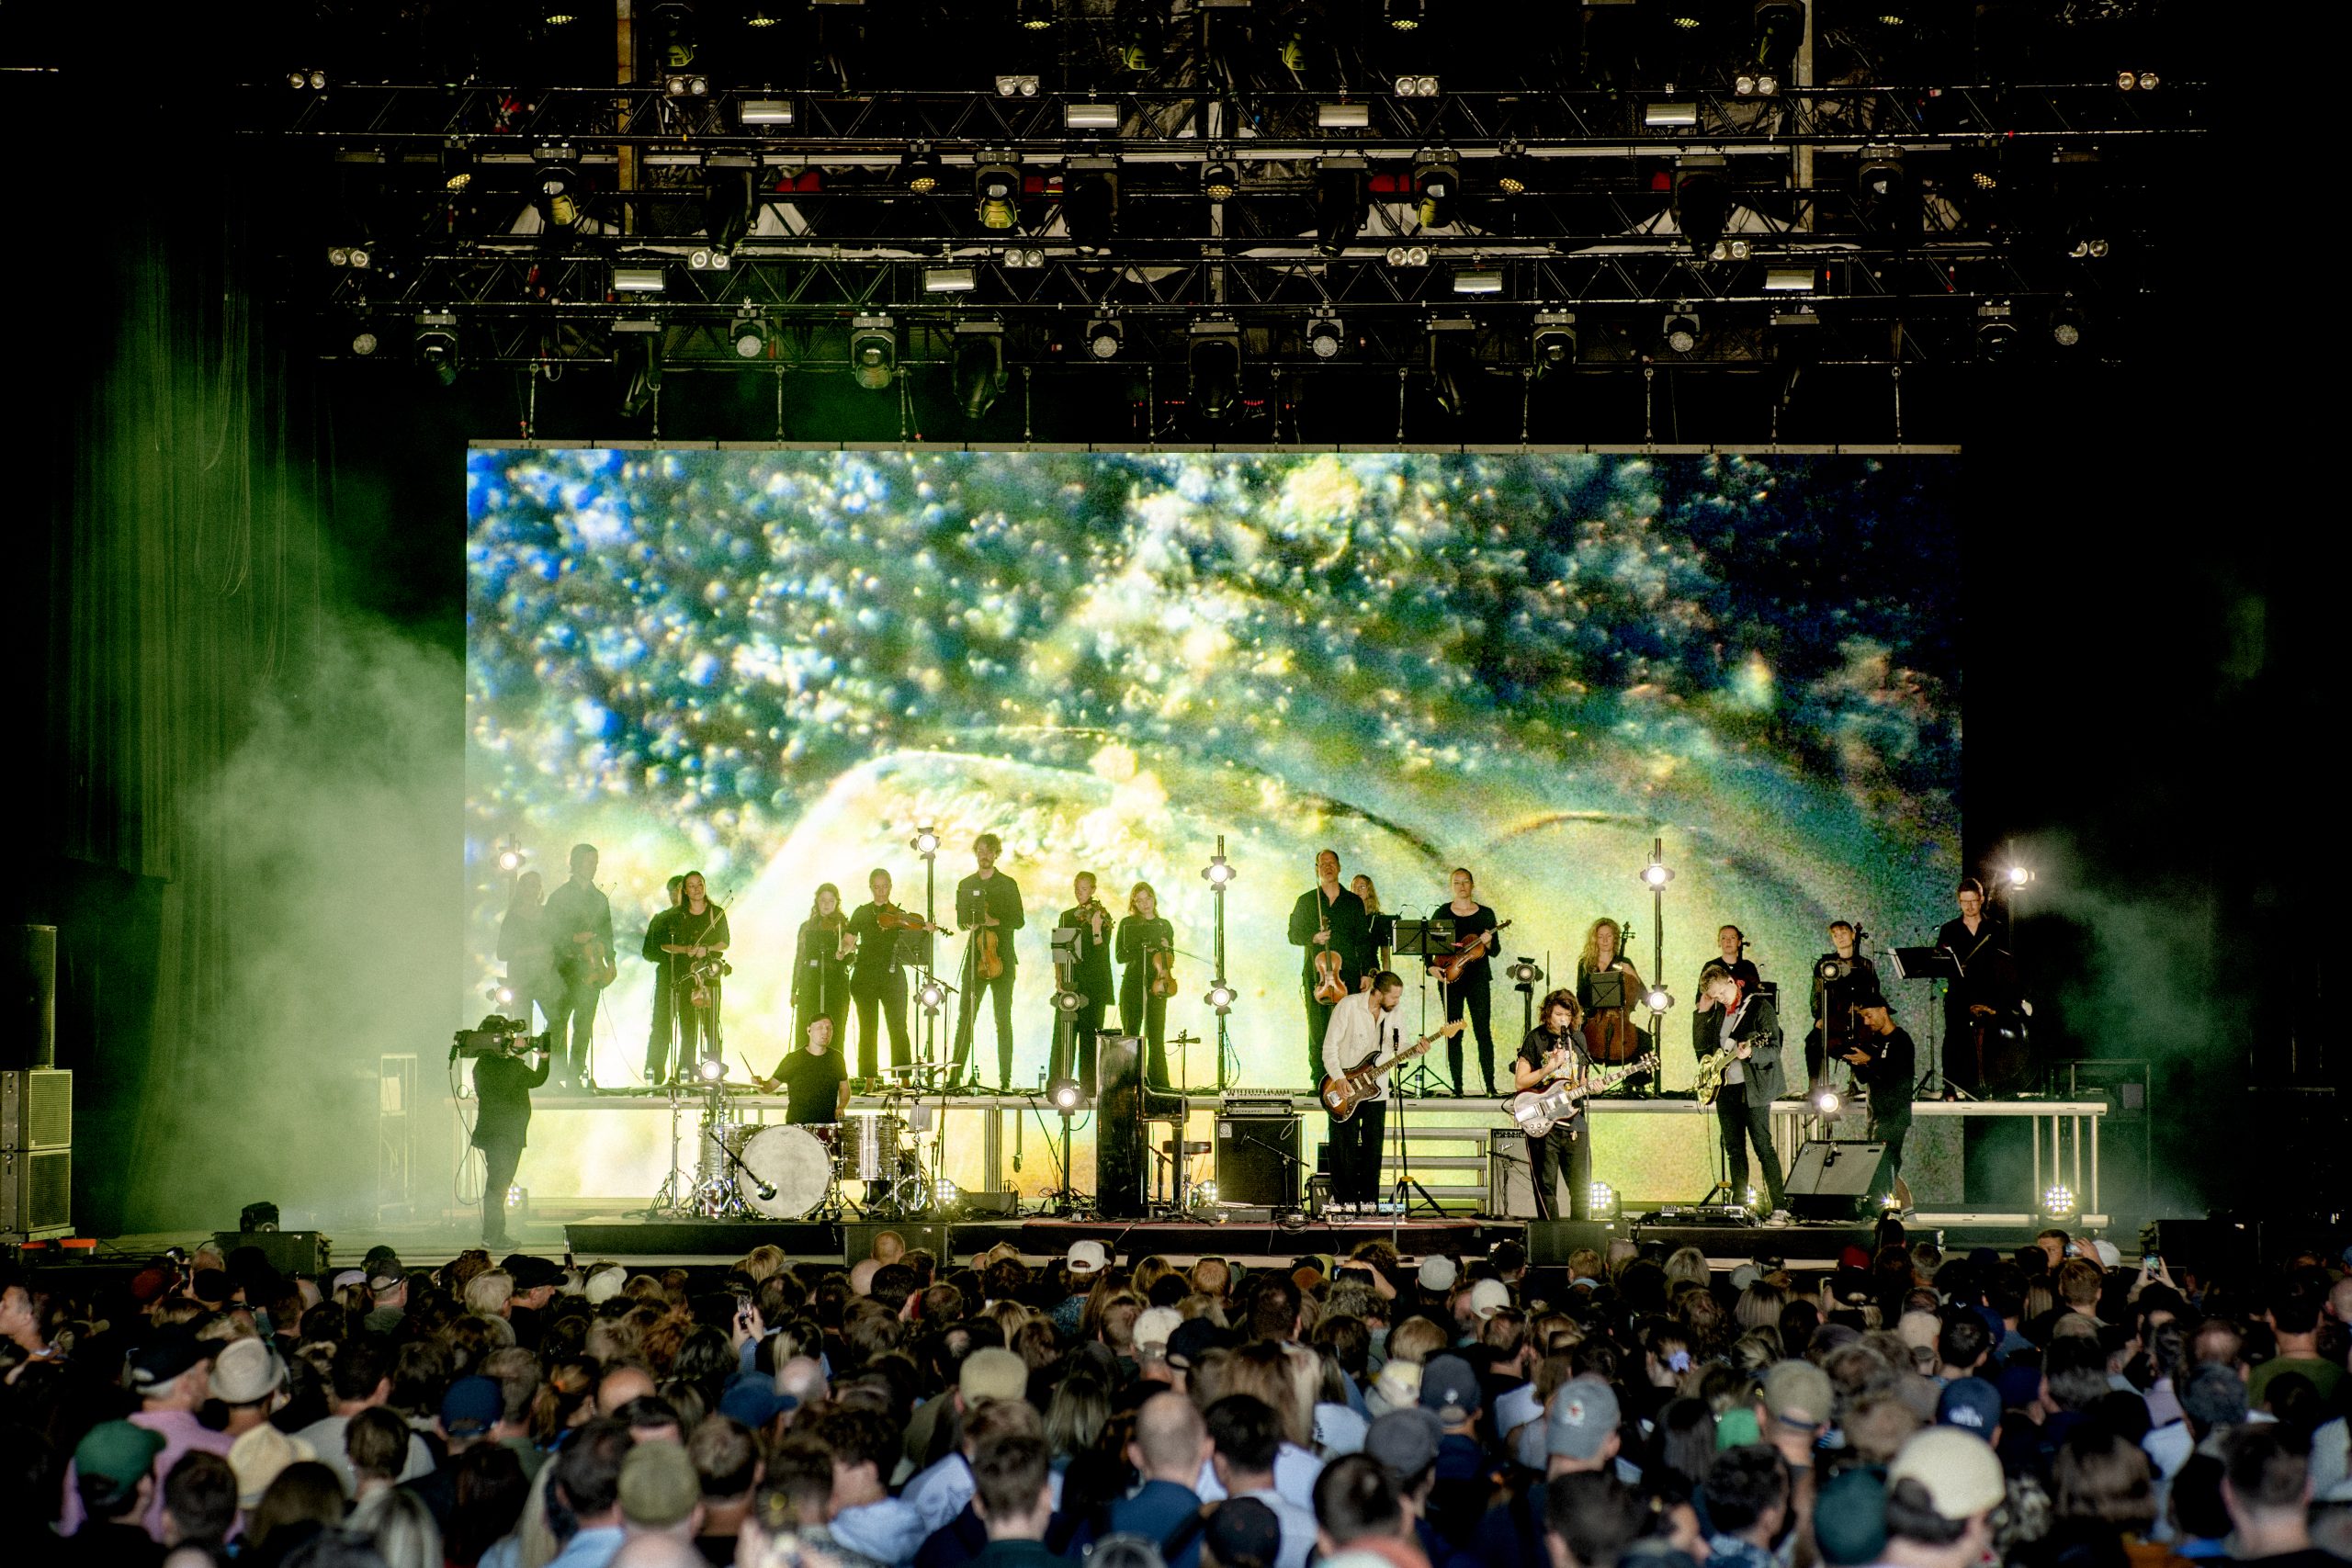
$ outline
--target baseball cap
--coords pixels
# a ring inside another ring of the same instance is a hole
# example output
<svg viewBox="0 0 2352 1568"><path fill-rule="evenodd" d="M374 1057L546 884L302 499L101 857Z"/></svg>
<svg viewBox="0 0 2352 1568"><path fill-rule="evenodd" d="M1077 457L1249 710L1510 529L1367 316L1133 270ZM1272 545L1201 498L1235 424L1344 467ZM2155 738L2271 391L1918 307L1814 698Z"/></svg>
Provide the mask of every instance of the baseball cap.
<svg viewBox="0 0 2352 1568"><path fill-rule="evenodd" d="M1161 1357L1166 1354L1172 1334L1185 1321L1174 1307L1148 1307L1136 1317L1132 1331L1133 1343L1139 1357Z"/></svg>
<svg viewBox="0 0 2352 1568"><path fill-rule="evenodd" d="M2120 1266L2121 1252L2115 1243L2105 1238L2093 1238L2090 1244L2102 1268L2112 1269Z"/></svg>
<svg viewBox="0 0 2352 1568"><path fill-rule="evenodd" d="M370 1289L382 1292L397 1286L404 1277L405 1271L398 1256L389 1247L379 1247L370 1250L362 1265Z"/></svg>
<svg viewBox="0 0 2352 1568"><path fill-rule="evenodd" d="M667 1529L685 1519L701 1499L700 1479L683 1444L672 1441L640 1442L629 1450L622 1466L618 1484L618 1498L624 1517L630 1524L651 1529Z"/></svg>
<svg viewBox="0 0 2352 1568"><path fill-rule="evenodd" d="M440 1424L445 1434L450 1437L475 1436L489 1432L503 1416L503 1397L499 1383L485 1376L470 1375L455 1379L440 1402Z"/></svg>
<svg viewBox="0 0 2352 1568"><path fill-rule="evenodd" d="M957 1386L967 1408L985 1399L1023 1399L1027 1395L1028 1368L1021 1355L1000 1347L983 1347L972 1351L960 1365Z"/></svg>
<svg viewBox="0 0 2352 1568"><path fill-rule="evenodd" d="M1424 1370L1419 1363L1392 1359L1385 1364L1366 1393L1367 1407L1376 1414L1396 1409L1419 1408L1419 1398Z"/></svg>
<svg viewBox="0 0 2352 1568"><path fill-rule="evenodd" d="M1939 1396L1936 1418L1938 1424L1962 1428L1987 1438L1997 1428L2004 1407L1999 1389L1986 1380L1975 1377L1958 1378L1947 1384Z"/></svg>
<svg viewBox="0 0 2352 1568"><path fill-rule="evenodd" d="M352 1284L365 1284L367 1278L366 1270L359 1269L345 1269L335 1273L329 1281L328 1288L330 1292L336 1291Z"/></svg>
<svg viewBox="0 0 2352 1568"><path fill-rule="evenodd" d="M74 1463L81 1475L100 1477L126 1490L150 1472L157 1455L166 1444L163 1435L122 1419L99 1423L83 1438L74 1451Z"/></svg>
<svg viewBox="0 0 2352 1568"><path fill-rule="evenodd" d="M1833 1568L1863 1568L1879 1561L1885 1548L1884 1482L1876 1468L1862 1467L1844 1472L1822 1488L1814 1508L1814 1532L1822 1559Z"/></svg>
<svg viewBox="0 0 2352 1568"><path fill-rule="evenodd" d="M1436 1461L1443 1425L1433 1412L1413 1404L1390 1410L1374 1420L1368 1427L1362 1450L1396 1474L1400 1482L1410 1480Z"/></svg>
<svg viewBox="0 0 2352 1568"><path fill-rule="evenodd" d="M232 1406L260 1403L284 1384L288 1371L272 1348L260 1338L234 1340L223 1346L214 1361L209 1376L210 1396Z"/></svg>
<svg viewBox="0 0 2352 1568"><path fill-rule="evenodd" d="M1222 1504L1210 1516L1202 1537L1206 1552L1226 1568L1272 1568L1280 1556L1282 1542L1280 1522L1269 1506L1255 1497L1232 1498Z"/></svg>
<svg viewBox="0 0 2352 1568"><path fill-rule="evenodd" d="M170 1325L150 1336L129 1358L130 1389L142 1395L152 1393L177 1379L206 1358L209 1348L183 1325Z"/></svg>
<svg viewBox="0 0 2352 1568"><path fill-rule="evenodd" d="M1821 1369L1805 1360L1784 1359L1769 1367L1762 1382L1762 1400L1767 1410L1780 1422L1796 1427L1815 1427L1826 1424L1832 1418L1833 1389L1829 1378Z"/></svg>
<svg viewBox="0 0 2352 1568"><path fill-rule="evenodd" d="M1984 1513L2004 1501L2006 1495L2005 1476L1999 1461L1985 1438L1956 1427L1940 1426L1925 1428L1906 1439L1887 1471L1888 1490L1905 1480L1916 1482L1926 1490L1932 1511L1946 1521L1960 1522Z"/></svg>
<svg viewBox="0 0 2352 1568"><path fill-rule="evenodd" d="M283 1433L266 1423L244 1432L232 1443L227 1457L237 1483L240 1506L249 1510L257 1506L272 1482L290 1464L316 1460L316 1449L306 1439Z"/></svg>
<svg viewBox="0 0 2352 1568"><path fill-rule="evenodd" d="M1753 1408L1741 1404L1726 1410L1716 1419L1714 1437L1717 1452L1762 1441L1760 1426Z"/></svg>
<svg viewBox="0 0 2352 1568"><path fill-rule="evenodd" d="M1615 1392L1601 1379L1588 1375L1570 1380L1555 1391L1547 1412L1545 1445L1547 1455L1588 1461L1599 1456L1609 1436L1616 1431L1622 1416Z"/></svg>
<svg viewBox="0 0 2352 1568"><path fill-rule="evenodd" d="M777 1392L772 1376L755 1371L740 1373L729 1382L718 1403L718 1411L756 1432L761 1431L782 1414L798 1407L797 1395Z"/></svg>
<svg viewBox="0 0 2352 1568"><path fill-rule="evenodd" d="M1473 1285L1469 1297L1469 1304L1476 1314L1483 1319L1510 1305L1510 1293L1508 1285L1498 1280L1480 1280Z"/></svg>
<svg viewBox="0 0 2352 1568"><path fill-rule="evenodd" d="M1202 1316L1183 1320L1170 1334L1164 1353L1170 1366L1189 1370L1212 1349L1225 1343L1225 1335L1211 1319Z"/></svg>
<svg viewBox="0 0 2352 1568"><path fill-rule="evenodd" d="M1106 1266L1109 1260L1107 1250L1102 1242L1091 1239L1082 1239L1071 1244L1066 1258L1066 1266L1071 1273L1089 1274L1098 1271Z"/></svg>
<svg viewBox="0 0 2352 1568"><path fill-rule="evenodd" d="M1450 1257L1440 1254L1425 1258L1419 1266L1417 1277L1421 1287L1431 1292L1443 1292L1451 1290L1459 1276L1458 1267Z"/></svg>
<svg viewBox="0 0 2352 1568"><path fill-rule="evenodd" d="M626 1270L616 1265L605 1265L591 1271L584 1283L583 1295L590 1304L600 1304L619 1295L627 1281Z"/></svg>
<svg viewBox="0 0 2352 1568"><path fill-rule="evenodd" d="M1459 1411L1461 1420L1481 1410L1484 1398L1476 1374L1466 1360L1455 1355L1440 1355L1426 1362L1417 1401L1421 1409L1441 1415L1449 1410Z"/></svg>

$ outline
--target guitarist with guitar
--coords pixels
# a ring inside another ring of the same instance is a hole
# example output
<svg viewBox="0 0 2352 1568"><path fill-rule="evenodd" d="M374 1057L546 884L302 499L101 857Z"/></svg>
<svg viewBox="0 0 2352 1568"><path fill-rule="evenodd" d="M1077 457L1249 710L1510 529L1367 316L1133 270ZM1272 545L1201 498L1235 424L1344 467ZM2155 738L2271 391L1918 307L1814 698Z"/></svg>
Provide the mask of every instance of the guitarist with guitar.
<svg viewBox="0 0 2352 1568"><path fill-rule="evenodd" d="M1361 991L1374 970L1372 921L1359 895L1340 886L1340 861L1335 851L1325 849L1315 857L1317 885L1295 900L1287 924L1287 942L1303 949L1303 992L1306 1014L1307 1082L1318 1083L1325 1075L1324 1040L1334 1004Z"/></svg>
<svg viewBox="0 0 2352 1568"><path fill-rule="evenodd" d="M1510 922L1498 923L1494 910L1476 900L1474 874L1465 868L1457 867L1450 874L1451 900L1432 912L1432 919L1451 919L1456 940L1453 953L1430 956L1425 963L1439 980L1446 1022L1459 1021L1466 1012L1476 1034L1486 1094L1491 1098L1497 1095L1494 1075L1495 1049L1491 1019L1490 956L1498 931ZM1449 1041L1446 1054L1454 1097L1464 1095L1464 1066L1462 1043L1457 1036Z"/></svg>
<svg viewBox="0 0 2352 1568"><path fill-rule="evenodd" d="M1702 1102L1712 1097L1717 1114L1732 1201L1743 1201L1747 1175L1747 1145L1754 1144L1770 1201L1770 1223L1787 1224L1781 1165L1771 1129L1771 1106L1787 1089L1781 1062L1782 1034L1771 999L1719 964L1705 970L1705 998L1718 1021L1714 1033L1702 1042L1698 1093Z"/></svg>
<svg viewBox="0 0 2352 1568"><path fill-rule="evenodd" d="M558 989L548 1021L552 1042L552 1081L560 1087L570 1088L590 1084L594 1021L602 992L616 978L613 930L609 899L594 884L600 855L595 846L584 843L574 845L569 856L570 879L546 899L545 917Z"/></svg>
<svg viewBox="0 0 2352 1568"><path fill-rule="evenodd" d="M1320 1055L1320 1094L1329 1115L1329 1167L1334 1203L1341 1206L1375 1204L1378 1200L1388 1072L1399 1062L1426 1051L1441 1034L1457 1037L1463 1026L1459 1021L1409 1045L1404 1044L1397 1010L1405 990L1402 979L1392 971L1381 971L1369 977L1369 985L1332 1003Z"/></svg>
<svg viewBox="0 0 2352 1568"><path fill-rule="evenodd" d="M1561 987L1544 997L1537 1027L1527 1034L1513 1063L1514 1089L1521 1093L1534 1091L1555 1082L1588 1077L1591 1068L1579 1032L1582 1014L1572 991ZM1562 1119L1543 1134L1526 1134L1536 1218L1558 1218L1555 1185L1564 1173L1568 1186L1569 1217L1578 1221L1589 1219L1592 1158L1584 1107L1578 1104L1573 1115Z"/></svg>

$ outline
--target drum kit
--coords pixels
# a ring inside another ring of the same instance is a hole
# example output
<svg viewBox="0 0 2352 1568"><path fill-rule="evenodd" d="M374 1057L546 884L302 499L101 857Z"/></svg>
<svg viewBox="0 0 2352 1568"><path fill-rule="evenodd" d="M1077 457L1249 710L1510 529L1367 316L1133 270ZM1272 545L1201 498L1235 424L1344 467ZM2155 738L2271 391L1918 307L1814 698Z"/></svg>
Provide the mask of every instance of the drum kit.
<svg viewBox="0 0 2352 1568"><path fill-rule="evenodd" d="M933 1185L924 1179L920 1134L933 1119L928 1107L910 1106L903 1115L894 1096L882 1110L852 1110L841 1123L792 1125L751 1121L734 1101L738 1091L721 1080L672 1089L672 1170L648 1213L655 1218L833 1220L853 1214L894 1220L922 1213ZM690 1174L683 1160L688 1119L694 1118L694 1161ZM861 1196L854 1201L843 1184L858 1183Z"/></svg>

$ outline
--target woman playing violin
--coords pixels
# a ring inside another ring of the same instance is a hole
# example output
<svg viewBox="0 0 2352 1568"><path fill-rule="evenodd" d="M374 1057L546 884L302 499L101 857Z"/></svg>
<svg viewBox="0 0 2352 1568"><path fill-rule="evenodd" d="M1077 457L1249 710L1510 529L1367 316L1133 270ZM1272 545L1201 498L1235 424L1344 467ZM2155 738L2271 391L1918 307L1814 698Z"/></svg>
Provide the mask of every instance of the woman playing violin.
<svg viewBox="0 0 2352 1568"><path fill-rule="evenodd" d="M732 939L725 909L708 899L704 877L699 871L687 872L681 885L681 897L665 951L685 967L684 989L678 1010L681 1064L697 1057L715 1060L721 1055L720 997L722 977L727 971L724 955Z"/></svg>
<svg viewBox="0 0 2352 1568"><path fill-rule="evenodd" d="M870 902L860 906L849 916L846 930L858 942L849 987L857 1021L857 1077L875 1077L878 1052L876 1011L889 1034L891 1066L903 1068L910 1064L907 981L899 958L899 931L923 930L921 917L900 909L891 902L892 878L888 871L876 868L869 874ZM920 940L922 952L928 953L928 936Z"/></svg>
<svg viewBox="0 0 2352 1568"><path fill-rule="evenodd" d="M1127 914L1117 922L1114 954L1122 966L1119 998L1122 1032L1147 1040L1146 1069L1148 1085L1158 1089L1170 1087L1164 1052L1167 994L1153 984L1164 975L1172 992L1173 924L1158 914L1155 890L1146 882L1137 881L1130 891Z"/></svg>
<svg viewBox="0 0 2352 1568"><path fill-rule="evenodd" d="M857 941L841 907L838 888L828 882L816 890L810 916L799 928L792 990L796 1036L806 1039L809 1023L820 1016L832 1020L832 1041L842 1039L851 996L849 958L857 952Z"/></svg>

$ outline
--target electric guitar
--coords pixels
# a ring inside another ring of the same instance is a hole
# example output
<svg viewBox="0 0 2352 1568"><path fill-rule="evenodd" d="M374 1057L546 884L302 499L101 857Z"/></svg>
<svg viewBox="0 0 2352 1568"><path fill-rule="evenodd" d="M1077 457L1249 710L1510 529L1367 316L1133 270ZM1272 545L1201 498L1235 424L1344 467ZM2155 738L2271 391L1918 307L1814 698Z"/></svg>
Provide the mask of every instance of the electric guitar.
<svg viewBox="0 0 2352 1568"><path fill-rule="evenodd" d="M1514 1096L1509 1107L1513 1122L1530 1136L1539 1138L1548 1135L1555 1125L1580 1113L1586 1100L1657 1066L1655 1054L1647 1054L1596 1078L1563 1084L1554 1088L1526 1090Z"/></svg>
<svg viewBox="0 0 2352 1568"><path fill-rule="evenodd" d="M1378 1056L1340 1076L1324 1079L1319 1097L1335 1122L1348 1121L1360 1106L1379 1096L1383 1077L1393 1065L1427 1051L1437 1040L1460 1034L1467 1019L1456 1021L1389 1055Z"/></svg>

